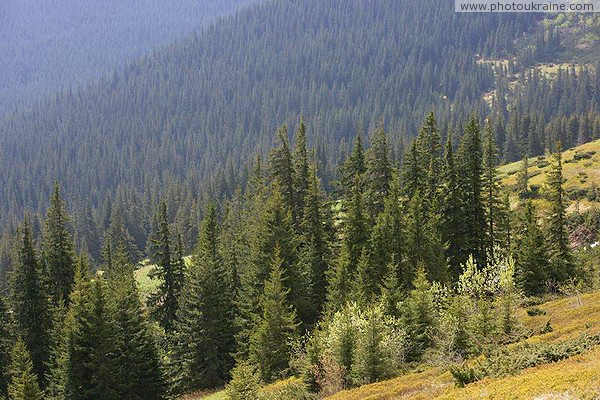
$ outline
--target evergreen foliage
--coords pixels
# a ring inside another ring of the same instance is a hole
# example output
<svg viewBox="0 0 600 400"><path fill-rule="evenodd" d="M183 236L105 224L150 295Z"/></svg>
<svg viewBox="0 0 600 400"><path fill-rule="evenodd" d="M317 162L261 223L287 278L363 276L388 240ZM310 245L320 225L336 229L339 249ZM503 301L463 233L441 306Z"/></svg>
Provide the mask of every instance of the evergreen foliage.
<svg viewBox="0 0 600 400"><path fill-rule="evenodd" d="M173 248L167 213L167 205L163 202L160 207L159 224L159 231L154 242L154 247L156 250L153 257L156 261L156 265L150 276L153 279L159 279L159 285L157 291L149 297L148 302L151 307L151 315L168 332L172 331L175 320L178 307L178 300L183 282L183 262L181 254L176 255Z"/></svg>
<svg viewBox="0 0 600 400"><path fill-rule="evenodd" d="M229 371L233 365L232 354L235 348L233 319L235 315L233 302L231 296L233 289L232 277L226 269L221 257L219 247L219 235L216 208L212 204L208 209L200 230L199 243L188 272L181 299L181 305L176 326L176 342L172 363L178 371L177 384L179 390L191 390L203 388L214 388L228 381Z"/></svg>
<svg viewBox="0 0 600 400"><path fill-rule="evenodd" d="M56 183L50 201L50 206L47 213L45 224L42 257L43 266L48 276L48 287L56 305L59 301L67 301L74 282L75 264L75 258L73 241L69 232L69 218L63 201L61 197L58 183Z"/></svg>
<svg viewBox="0 0 600 400"><path fill-rule="evenodd" d="M34 371L33 363L26 346L24 342L19 339L15 343L12 350L10 371L11 380L8 388L9 400L43 400L43 393L40 388L37 377Z"/></svg>
<svg viewBox="0 0 600 400"><path fill-rule="evenodd" d="M33 370L42 384L46 370L46 362L48 361L50 340L49 335L49 330L51 326L50 303L42 278L42 273L35 250L29 218L26 217L19 234L19 242L17 246L17 261L12 276L11 302L17 335L21 338L26 347L33 364Z"/></svg>
<svg viewBox="0 0 600 400"><path fill-rule="evenodd" d="M550 202L550 206L547 224L547 230L551 268L549 279L559 282L563 282L574 275L574 270L573 260L569 242L566 220L566 207L565 203L566 199L563 186L564 180L562 169L562 150L559 143L553 155L553 159L552 168L547 177L547 182L548 198Z"/></svg>
<svg viewBox="0 0 600 400"><path fill-rule="evenodd" d="M269 279L265 282L264 293L261 300L262 313L250 338L250 359L257 367L262 380L266 382L271 382L285 375L288 371L293 342L296 338L297 331L296 314L294 309L289 303L287 298L289 291L285 286L285 280L282 260L278 246L274 253Z"/></svg>

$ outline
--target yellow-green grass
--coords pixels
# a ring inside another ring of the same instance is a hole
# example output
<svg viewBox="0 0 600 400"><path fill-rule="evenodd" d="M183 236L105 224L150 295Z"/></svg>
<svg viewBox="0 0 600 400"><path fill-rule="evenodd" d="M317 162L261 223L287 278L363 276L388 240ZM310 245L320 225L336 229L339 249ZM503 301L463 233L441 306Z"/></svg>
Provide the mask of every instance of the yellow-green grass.
<svg viewBox="0 0 600 400"><path fill-rule="evenodd" d="M563 152L563 173L566 180L564 187L567 191L580 190L588 190L594 185L600 189L600 140L596 140ZM546 182L546 175L550 168L551 157L547 155L530 159L528 171L530 178L528 184L541 187L542 192ZM519 170L523 167L521 161L509 164L500 167L499 170L500 177L504 185L510 189L515 187ZM588 199L583 199L578 203L572 203L569 208L569 211L575 211L579 206L579 210L584 211L593 205ZM573 160L576 154L592 153L596 152L588 159ZM543 206L543 201L540 200L536 202Z"/></svg>
<svg viewBox="0 0 600 400"><path fill-rule="evenodd" d="M286 386L303 385L302 381L298 378L294 377L279 381L265 386L260 389L259 394L264 395L271 395L275 394L285 388ZM223 400L227 399L227 395L225 390L221 390L210 394L202 393L190 394L180 397L179 400Z"/></svg>
<svg viewBox="0 0 600 400"><path fill-rule="evenodd" d="M141 298L145 299L149 294L153 292L157 289L159 284L159 280L150 278L151 271L155 268L155 264L150 264L147 260L142 262L140 267L135 271L135 276L138 286L140 293ZM187 266L188 265L191 259L191 256L183 258Z"/></svg>
<svg viewBox="0 0 600 400"><path fill-rule="evenodd" d="M426 368L421 372L410 373L397 378L341 392L328 399L336 400L389 399L431 399L435 398L452 399L506 399L597 398L600 394L600 347L587 353L554 364L542 365L524 370L513 376L501 379L488 378L461 388L455 387L451 374L444 368ZM545 315L529 316L525 309L519 310L518 317L521 325L525 331L539 331L549 320L552 327L552 332L530 337L527 341L531 343L561 341L577 337L585 333L592 334L600 332L600 293L591 293L551 301L537 306Z"/></svg>

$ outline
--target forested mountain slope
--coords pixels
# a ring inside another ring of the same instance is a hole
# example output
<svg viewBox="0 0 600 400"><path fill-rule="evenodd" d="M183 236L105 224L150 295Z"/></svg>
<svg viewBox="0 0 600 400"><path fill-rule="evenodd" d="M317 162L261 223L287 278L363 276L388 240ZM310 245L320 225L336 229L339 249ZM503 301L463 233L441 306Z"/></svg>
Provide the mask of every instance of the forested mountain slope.
<svg viewBox="0 0 600 400"><path fill-rule="evenodd" d="M27 209L42 210L54 181L60 181L74 214L78 239L97 256L100 245L94 230L106 231L113 209L125 214L125 223L140 251L144 250L158 197L167 198L172 215L183 224L197 226L202 199L229 195L246 181L249 161L270 146L276 127L285 122L294 126L304 114L323 181L328 190L351 141L358 130L370 131L381 118L390 136L394 162L398 162L427 112L434 110L442 126L462 133L462 123L473 111L493 118L497 144L507 162L519 159L525 153L538 154L561 139L566 147L598 136L600 129L597 116L600 80L591 66L577 73L565 69L558 78L549 78L533 69L531 64L518 61L532 47L551 55L555 38L540 25L541 16L532 14L463 15L450 12L453 2L396 0L374 1L298 1L276 0L245 10L235 16L225 18L186 42L142 59L90 87L68 91L30 110L10 115L0 123L0 189L0 227L7 227ZM542 40L532 45L518 41L541 30ZM493 60L514 60L500 68ZM532 105L546 108L542 115Z"/></svg>
<svg viewBox="0 0 600 400"><path fill-rule="evenodd" d="M251 0L180 0L176 1L134 0L123 1L113 0L97 1L83 0L3 0L0 4L0 104L0 114L17 109L17 105L29 105L33 102L55 92L62 87L84 82L88 79L95 79L136 58L190 34L215 17L229 13L252 2Z"/></svg>

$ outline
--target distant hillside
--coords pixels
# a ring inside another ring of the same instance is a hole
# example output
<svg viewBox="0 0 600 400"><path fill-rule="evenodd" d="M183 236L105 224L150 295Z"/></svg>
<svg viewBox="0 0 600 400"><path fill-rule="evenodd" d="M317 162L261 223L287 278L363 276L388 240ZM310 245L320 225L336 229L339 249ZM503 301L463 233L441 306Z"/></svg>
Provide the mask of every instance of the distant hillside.
<svg viewBox="0 0 600 400"><path fill-rule="evenodd" d="M190 34L215 17L229 13L255 0L185 0L169 1L147 0L104 0L100 1L80 0L3 0L0 4L0 96L0 114L16 109L17 104L30 105L33 101L41 99L63 87L81 83L88 79L97 78L131 61L135 58Z"/></svg>
<svg viewBox="0 0 600 400"><path fill-rule="evenodd" d="M572 203L569 208L571 212L577 210L584 211L593 205L600 206L600 139L563 152L565 185L565 189ZM534 193L543 194L547 173L550 167L550 156L539 156L529 160L530 166L528 170L530 187ZM517 179L518 172L522 169L522 162L516 162L503 166L499 169L503 182L509 189L514 189Z"/></svg>

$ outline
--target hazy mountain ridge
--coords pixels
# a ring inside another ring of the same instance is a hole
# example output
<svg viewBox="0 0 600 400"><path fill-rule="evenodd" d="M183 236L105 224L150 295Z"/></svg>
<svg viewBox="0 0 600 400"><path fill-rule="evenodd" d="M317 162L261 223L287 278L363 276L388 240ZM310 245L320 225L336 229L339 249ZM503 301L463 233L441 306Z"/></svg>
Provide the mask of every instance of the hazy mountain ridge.
<svg viewBox="0 0 600 400"><path fill-rule="evenodd" d="M29 106L35 101L54 94L63 87L82 84L90 79L94 80L136 58L189 35L217 16L226 14L253 2L253 0L214 0L208 1L188 0L169 2L151 0L107 1L5 0L0 5L0 35L3 39L0 43L0 114L17 109L19 104Z"/></svg>

